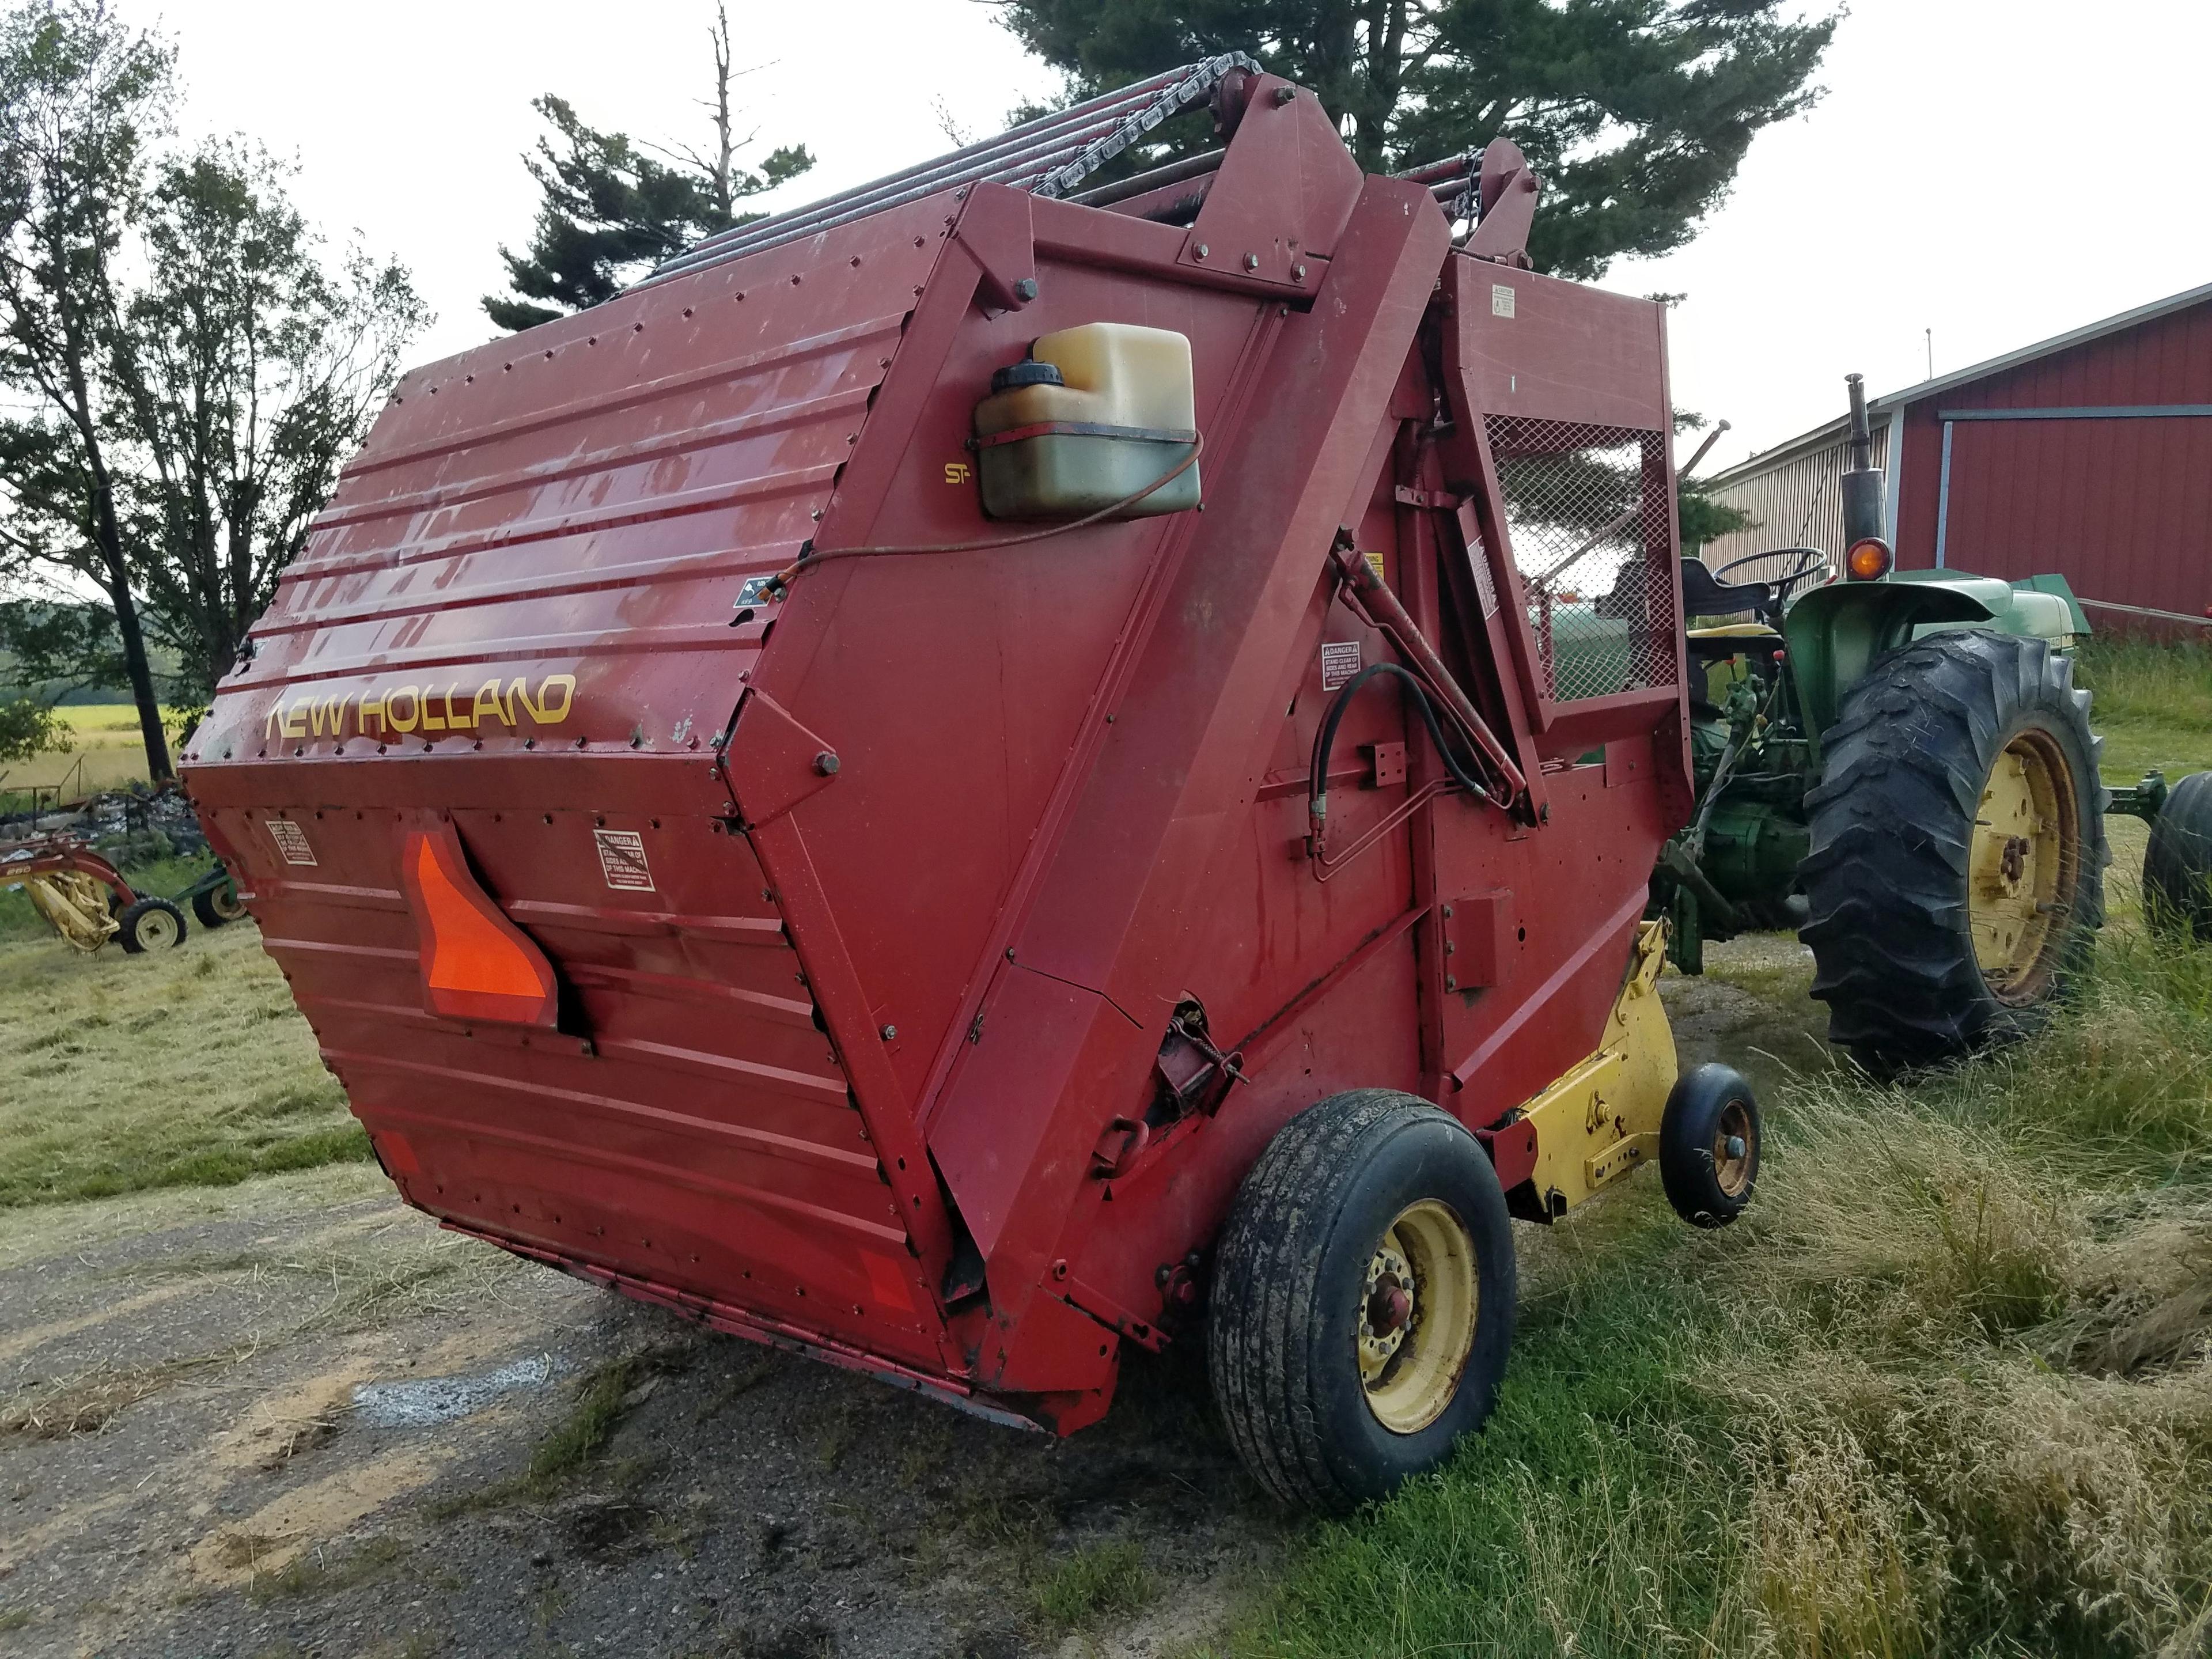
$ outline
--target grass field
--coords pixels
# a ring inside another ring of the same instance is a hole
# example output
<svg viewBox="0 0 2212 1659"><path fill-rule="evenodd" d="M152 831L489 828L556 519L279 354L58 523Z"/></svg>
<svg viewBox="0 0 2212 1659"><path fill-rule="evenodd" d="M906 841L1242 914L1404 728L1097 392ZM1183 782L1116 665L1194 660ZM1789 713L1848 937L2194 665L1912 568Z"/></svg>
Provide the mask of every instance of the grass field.
<svg viewBox="0 0 2212 1659"><path fill-rule="evenodd" d="M0 805L35 786L48 787L65 784L70 795L145 781L148 775L136 708L127 703L62 707L55 711L70 731L67 751L43 754L25 761L0 764Z"/></svg>
<svg viewBox="0 0 2212 1659"><path fill-rule="evenodd" d="M0 1208L168 1187L224 1185L255 1174L368 1158L368 1149L285 985L250 921L213 932L194 927L183 945L159 957L127 956L111 945L88 959L48 938L0 941Z"/></svg>
<svg viewBox="0 0 2212 1659"><path fill-rule="evenodd" d="M1431 1655L1652 1656L2191 1655L2212 1651L2212 948L2156 945L2135 923L2142 826L2115 826L2114 914L2091 981L2039 1041L1905 1091L1809 1066L1769 1094L1770 1157L1751 1215L1719 1236L1682 1228L1649 1182L1524 1244L1520 1333L1496 1418L1447 1470L1349 1522L1316 1528L1301 1556L1212 1652L1244 1659ZM2110 646L2084 653L2112 777L2212 769L2212 654ZM1778 1030L1802 1023L1802 975L1732 981L1767 1002Z"/></svg>
<svg viewBox="0 0 2212 1659"><path fill-rule="evenodd" d="M1548 1232L1524 1229L1521 1329L1497 1417L1447 1470L1348 1522L1321 1525L1208 1651L1220 1659L1477 1655L2203 1655L2212 1643L2212 950L2159 947L2133 921L2142 829L2116 824L2112 914L2091 981L2037 1042L1901 1091L1820 1065L1802 1035L1808 1012L1803 967L1736 972L1729 980L1768 1010L1741 1041L1768 1047L1770 1154L1753 1214L1718 1236L1681 1227L1648 1176ZM363 1160L368 1150L251 924L202 932L161 958L82 957L40 936L19 896L0 899L0 1243L53 1200L234 1182L252 1173ZM2212 768L2212 654L2100 645L2083 653L2112 781ZM1141 1597L1142 1561L1103 1547L1038 1590L1040 1617L1057 1629L1086 1607ZM191 873L177 866L147 884L164 891Z"/></svg>

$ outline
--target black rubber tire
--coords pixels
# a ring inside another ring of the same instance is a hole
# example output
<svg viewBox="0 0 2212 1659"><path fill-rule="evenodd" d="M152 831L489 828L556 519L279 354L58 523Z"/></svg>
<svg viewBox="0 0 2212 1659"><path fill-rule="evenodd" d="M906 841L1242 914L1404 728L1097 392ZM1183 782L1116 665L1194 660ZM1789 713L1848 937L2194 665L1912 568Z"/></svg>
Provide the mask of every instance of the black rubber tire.
<svg viewBox="0 0 2212 1659"><path fill-rule="evenodd" d="M2142 884L2145 908L2153 923L2162 931L2212 941L2212 772L2200 772L2185 777L2173 786L2152 826L2143 865Z"/></svg>
<svg viewBox="0 0 2212 1659"><path fill-rule="evenodd" d="M2103 873L2110 857L2103 816L2109 800L2097 774L2101 743L2089 727L2089 693L2073 687L2071 659L2041 640L1971 630L1936 635L1883 655L1842 699L1838 718L1823 736L1824 775L1808 796L1812 849L1799 870L1810 916L1799 935L1816 957L1812 994L1830 1006L1830 1037L1878 1076L1941 1062L2038 1030L2104 921ZM2063 758L2074 793L2079 855L2069 913L2054 927L2047 970L2032 1000L2001 1000L1976 964L1967 898L1968 858L1983 790L2006 745L2029 731L2043 733Z"/></svg>
<svg viewBox="0 0 2212 1659"><path fill-rule="evenodd" d="M173 931L165 941L170 949L182 944L189 927L181 908L165 897L144 896L124 908L118 918L118 939L126 954L142 954L162 943L163 922L173 924Z"/></svg>
<svg viewBox="0 0 2212 1659"><path fill-rule="evenodd" d="M1700 1229L1716 1229L1731 1224L1747 1206L1754 1193L1761 1147L1761 1120L1756 1099L1747 1080L1731 1066L1711 1061L1679 1077L1662 1112L1658 1158L1663 1187L1670 1205L1683 1220ZM1743 1168L1724 1181L1715 1150L1723 1121L1735 1109L1745 1121Z"/></svg>
<svg viewBox="0 0 2212 1659"><path fill-rule="evenodd" d="M1210 1302L1206 1354L1212 1391L1237 1453L1257 1481L1285 1503L1324 1512L1344 1513L1444 1462L1461 1437L1479 1428L1492 1413L1511 1342L1517 1273L1505 1201L1487 1154L1459 1122L1426 1101L1388 1090L1364 1090L1332 1096L1280 1129L1244 1180L1219 1243ZM1410 1203L1437 1199L1451 1208L1474 1243L1478 1298L1471 1347L1452 1400L1429 1425L1403 1436L1385 1428L1368 1407L1355 1347L1366 1270L1381 1237Z"/></svg>
<svg viewBox="0 0 2212 1659"><path fill-rule="evenodd" d="M191 902L192 913L204 929L214 929L241 918L247 913L238 898L234 884L226 884L195 894Z"/></svg>

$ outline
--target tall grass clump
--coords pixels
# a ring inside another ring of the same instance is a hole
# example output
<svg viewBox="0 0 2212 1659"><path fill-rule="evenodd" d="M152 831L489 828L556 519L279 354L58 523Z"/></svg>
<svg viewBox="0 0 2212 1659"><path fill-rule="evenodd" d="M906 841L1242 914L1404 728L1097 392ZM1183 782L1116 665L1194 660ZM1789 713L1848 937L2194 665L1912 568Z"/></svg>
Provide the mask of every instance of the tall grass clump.
<svg viewBox="0 0 2212 1659"><path fill-rule="evenodd" d="M1650 1190L1592 1205L1523 1253L1540 1267L1497 1417L1445 1471L1350 1522L1319 1526L1281 1586L1224 1644L1237 1655L1758 1654L1796 1659L1983 1654L2199 1656L2212 1644L2212 949L2115 931L2045 1035L1973 1064L1886 1086L1843 1067L1796 1079L1769 1102L1769 1154L1753 1210L1726 1233L1697 1236L1670 1220Z"/></svg>
<svg viewBox="0 0 2212 1659"><path fill-rule="evenodd" d="M2103 635L2084 641L2076 650L2076 681L2094 692L2098 723L2136 720L2212 726L2212 643L2195 641L2164 642L2131 635Z"/></svg>

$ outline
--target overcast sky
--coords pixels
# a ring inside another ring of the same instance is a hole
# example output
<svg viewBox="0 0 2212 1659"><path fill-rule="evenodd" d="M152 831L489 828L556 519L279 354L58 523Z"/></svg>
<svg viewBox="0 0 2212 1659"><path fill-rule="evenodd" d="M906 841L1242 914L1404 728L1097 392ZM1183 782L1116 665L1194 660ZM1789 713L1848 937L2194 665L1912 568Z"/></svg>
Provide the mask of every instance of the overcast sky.
<svg viewBox="0 0 2212 1659"><path fill-rule="evenodd" d="M1861 369L1878 392L1925 378L1929 328L1940 374L2212 278L2212 205L2203 78L2212 58L2212 6L2204 0L1856 0L1820 78L1829 91L1812 113L1759 138L1729 199L1689 248L1661 260L1617 265L1605 284L1632 292L1686 292L1670 329L1676 402L1734 423L1707 469L1770 446L1841 410L1843 374ZM501 284L496 246L526 238L536 193L518 158L538 131L530 98L556 91L593 123L643 137L702 142L709 0L535 0L527 7L454 0L325 8L279 0L118 0L126 16L164 27L182 46L184 131L240 130L300 162L296 199L337 240L350 234L410 264L439 319L415 355L426 362L489 337L478 297ZM998 130L1009 106L1054 84L974 0L823 0L771 7L732 4L740 62L767 65L738 83L761 146L805 142L820 164L771 204L792 205L948 149L935 101L977 137Z"/></svg>

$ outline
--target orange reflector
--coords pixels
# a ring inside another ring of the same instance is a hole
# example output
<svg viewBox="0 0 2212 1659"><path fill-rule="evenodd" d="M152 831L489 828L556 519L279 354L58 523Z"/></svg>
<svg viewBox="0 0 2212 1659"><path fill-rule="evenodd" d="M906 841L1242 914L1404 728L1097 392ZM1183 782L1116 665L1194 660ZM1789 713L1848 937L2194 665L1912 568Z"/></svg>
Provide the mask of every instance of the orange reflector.
<svg viewBox="0 0 2212 1659"><path fill-rule="evenodd" d="M411 830L404 837L401 862L403 881L418 933L425 1008L434 1014L453 1018L526 1024L552 1029L556 1024L557 993L551 966L539 949L501 913L472 876L459 840L449 825L429 830Z"/></svg>
<svg viewBox="0 0 2212 1659"><path fill-rule="evenodd" d="M1879 538L1866 538L1853 544L1846 556L1846 570L1850 580L1873 580L1888 574L1893 562L1892 549Z"/></svg>

